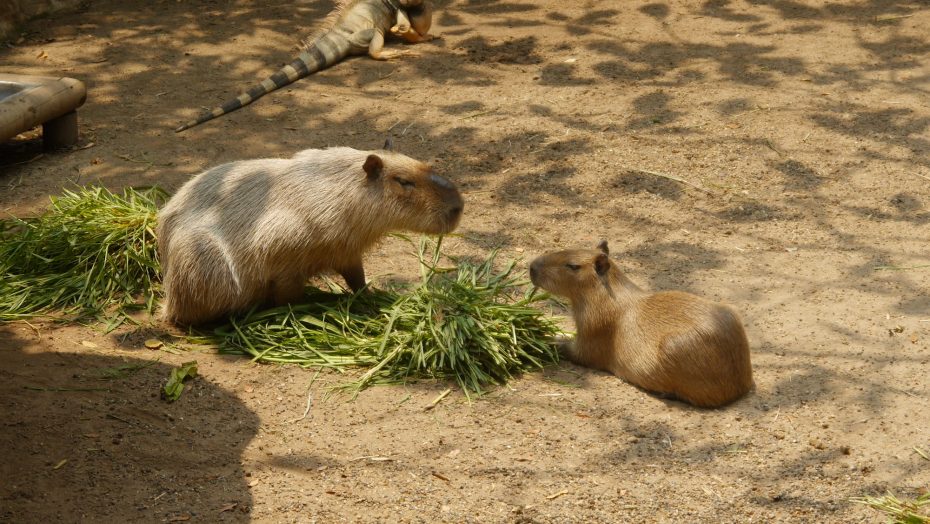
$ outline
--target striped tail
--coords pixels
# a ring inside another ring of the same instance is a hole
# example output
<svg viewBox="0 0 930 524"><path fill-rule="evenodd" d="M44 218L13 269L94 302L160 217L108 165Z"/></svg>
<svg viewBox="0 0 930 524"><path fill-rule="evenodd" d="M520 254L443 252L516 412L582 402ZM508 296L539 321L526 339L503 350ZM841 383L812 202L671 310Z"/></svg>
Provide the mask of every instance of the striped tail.
<svg viewBox="0 0 930 524"><path fill-rule="evenodd" d="M175 133L180 132L228 113L232 112L252 103L263 96L309 75L331 66L349 55L349 47L346 42L341 40L332 33L327 33L308 46L306 50L301 52L298 57L275 73L236 98L176 128Z"/></svg>

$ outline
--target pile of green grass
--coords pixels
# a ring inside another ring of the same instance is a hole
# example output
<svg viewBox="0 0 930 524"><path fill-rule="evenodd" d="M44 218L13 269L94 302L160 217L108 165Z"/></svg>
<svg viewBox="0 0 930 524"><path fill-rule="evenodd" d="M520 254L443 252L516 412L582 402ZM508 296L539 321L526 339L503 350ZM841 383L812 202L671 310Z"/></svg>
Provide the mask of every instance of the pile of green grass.
<svg viewBox="0 0 930 524"><path fill-rule="evenodd" d="M123 320L125 311L132 308L154 310L159 279L159 267L154 232L157 210L168 196L158 188L126 189L119 195L102 188L82 188L51 199L51 207L40 216L23 219L12 218L0 221L0 321L28 318L37 315L55 315L75 319L107 314L111 327Z"/></svg>
<svg viewBox="0 0 930 524"><path fill-rule="evenodd" d="M310 289L303 304L252 313L217 330L221 352L248 355L258 361L291 363L340 369L348 367L371 368L348 387L358 390L374 383L397 383L419 378L454 379L466 393L481 391L490 384L504 384L516 374L540 368L559 359L553 340L561 331L533 305L547 297L521 291L526 283L517 273L513 262L499 272L494 269L495 254L479 263L458 259L454 268L440 268L440 241L431 247L421 240L418 252L422 276L418 283L402 291L367 290L356 294L336 293Z"/></svg>
<svg viewBox="0 0 930 524"><path fill-rule="evenodd" d="M360 388L371 384L421 378L455 379L466 392L479 392L489 384L501 384L523 371L538 369L558 359L552 340L560 330L533 305L547 297L524 292L526 283L512 264L495 271L495 254L478 263L455 259L456 267L440 268L440 242L420 241L421 280L407 289L367 290L358 294L310 289L304 304L262 311L233 319L208 339L219 344L220 352L246 354L259 361L292 363L333 368L370 367L353 385ZM160 189L126 189L120 195L101 188L82 188L53 198L50 208L38 217L0 220L0 321L23 319L39 315L66 320L101 319L109 331L122 323L130 309L154 311L160 292L160 270L154 233L158 209L168 198Z"/></svg>
<svg viewBox="0 0 930 524"><path fill-rule="evenodd" d="M926 493L913 500L901 500L889 493L884 496L878 497L869 496L853 498L853 502L864 504L887 515L891 523L898 524L930 524L930 493Z"/></svg>

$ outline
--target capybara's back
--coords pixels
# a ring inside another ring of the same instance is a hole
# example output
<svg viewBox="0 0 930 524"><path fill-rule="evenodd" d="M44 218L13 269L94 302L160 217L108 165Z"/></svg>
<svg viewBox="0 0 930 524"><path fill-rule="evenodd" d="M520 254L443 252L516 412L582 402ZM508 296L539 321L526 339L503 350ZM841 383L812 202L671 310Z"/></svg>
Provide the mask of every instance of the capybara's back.
<svg viewBox="0 0 930 524"><path fill-rule="evenodd" d="M652 390L671 394L694 405L705 407L721 406L741 397L751 389L753 384L748 342L741 320L732 309L724 305L708 301L688 293L671 291L646 295L636 306L635 320L639 327L641 335L630 336L635 343L655 349L659 363L648 380Z"/></svg>
<svg viewBox="0 0 930 524"><path fill-rule="evenodd" d="M457 225L464 207L460 194L452 182L432 173L429 166L406 156L388 151L360 151L345 147L302 151L290 159L264 159L235 162L213 168L186 182L159 213L158 238L164 285L163 317L181 324L200 324L260 304L281 304L300 300L307 277L331 269L341 274L355 291L365 286L362 258L367 250L388 232L401 230L435 234L450 233Z"/></svg>

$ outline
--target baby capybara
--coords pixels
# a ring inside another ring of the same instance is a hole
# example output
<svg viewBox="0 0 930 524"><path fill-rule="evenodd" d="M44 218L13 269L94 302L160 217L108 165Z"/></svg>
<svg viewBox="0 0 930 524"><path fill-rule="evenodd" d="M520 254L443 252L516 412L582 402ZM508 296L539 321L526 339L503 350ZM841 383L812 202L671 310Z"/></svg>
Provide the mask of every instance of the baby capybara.
<svg viewBox="0 0 930 524"><path fill-rule="evenodd" d="M605 240L595 249L581 249L552 252L535 259L529 268L534 285L570 300L578 336L566 350L567 358L581 365L604 370L646 390L672 396L700 407L719 407L740 398L752 388L753 382L748 343L741 321L733 309L688 293L673 291L650 293L642 290L626 277L609 258L608 246Z"/></svg>

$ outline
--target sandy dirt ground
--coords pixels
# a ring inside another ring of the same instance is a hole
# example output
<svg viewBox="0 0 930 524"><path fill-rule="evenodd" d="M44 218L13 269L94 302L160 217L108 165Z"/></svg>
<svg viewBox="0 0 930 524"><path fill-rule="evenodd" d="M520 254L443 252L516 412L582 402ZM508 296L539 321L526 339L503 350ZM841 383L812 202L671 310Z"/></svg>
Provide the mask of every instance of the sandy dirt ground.
<svg viewBox="0 0 930 524"><path fill-rule="evenodd" d="M306 369L263 365L206 351L180 355L145 349L143 340L175 332L155 322L105 335L100 326L0 325L0 520L15 522L876 522L880 515L847 499L888 490L909 498L930 487L930 464L913 449L930 450L930 22L927 2L899 0L811 2L742 0L666 1L447 0L439 3L433 29L442 39L408 48L416 53L386 63L358 57L268 96L252 106L179 135L172 127L268 75L296 54L296 45L332 7L328 0L253 2L242 0L91 0L81 11L32 21L0 53L0 72L73 76L88 85L80 145L71 151L43 153L35 131L0 147L0 214L26 215L43 209L50 196L76 184L161 185L172 190L204 168L235 159L290 155L299 149L340 145L372 150L393 134L398 150L433 163L465 192L466 214L449 252L481 256L498 247L506 258L529 258L546 250L610 240L615 258L634 280L652 289L683 289L732 304L746 318L757 389L726 409L706 411L652 396L605 374L565 364L532 374L471 401L456 391L432 410L423 409L449 384L425 383L365 390L354 402L321 395L346 377ZM416 275L408 245L389 239L367 259L373 282ZM202 374L174 405L157 398L171 367L195 357Z"/></svg>

